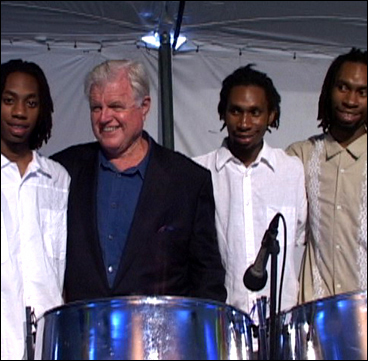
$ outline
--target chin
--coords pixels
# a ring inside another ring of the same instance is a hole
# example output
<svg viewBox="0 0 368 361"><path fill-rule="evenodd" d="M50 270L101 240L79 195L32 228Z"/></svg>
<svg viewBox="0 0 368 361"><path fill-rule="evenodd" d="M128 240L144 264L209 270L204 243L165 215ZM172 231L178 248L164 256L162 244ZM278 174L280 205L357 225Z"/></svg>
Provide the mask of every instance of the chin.
<svg viewBox="0 0 368 361"><path fill-rule="evenodd" d="M344 129L348 131L350 130L351 131L356 130L364 126L366 124L363 121L358 123L352 123L340 121L340 122L337 123L337 125L340 129Z"/></svg>

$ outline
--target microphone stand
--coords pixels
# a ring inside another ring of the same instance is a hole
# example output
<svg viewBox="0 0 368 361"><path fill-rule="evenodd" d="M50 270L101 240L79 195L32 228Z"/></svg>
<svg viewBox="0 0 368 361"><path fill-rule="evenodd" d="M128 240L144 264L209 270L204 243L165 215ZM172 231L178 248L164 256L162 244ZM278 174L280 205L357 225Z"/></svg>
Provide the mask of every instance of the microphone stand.
<svg viewBox="0 0 368 361"><path fill-rule="evenodd" d="M33 325L32 318L32 314L31 307L27 306L26 306L25 310L26 314L26 344L27 356L27 360L34 360L34 346L32 330L32 323Z"/></svg>
<svg viewBox="0 0 368 361"><path fill-rule="evenodd" d="M276 352L277 331L276 328L276 308L277 286L277 257L280 251L279 241L276 239L277 235L277 231L274 235L272 231L269 240L268 249L271 255L271 269L270 292L270 348L269 346L270 354L269 360L278 360Z"/></svg>

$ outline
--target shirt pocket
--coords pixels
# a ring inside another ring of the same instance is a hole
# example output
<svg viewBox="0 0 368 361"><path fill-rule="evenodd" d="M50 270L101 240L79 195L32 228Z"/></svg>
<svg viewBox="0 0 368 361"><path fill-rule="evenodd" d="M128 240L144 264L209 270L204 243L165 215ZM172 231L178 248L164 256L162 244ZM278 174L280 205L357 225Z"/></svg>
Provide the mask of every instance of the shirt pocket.
<svg viewBox="0 0 368 361"><path fill-rule="evenodd" d="M6 229L4 219L3 212L1 212L1 262L2 264L6 262L8 260L9 256L8 241Z"/></svg>
<svg viewBox="0 0 368 361"><path fill-rule="evenodd" d="M56 260L64 260L66 256L66 211L62 210L40 209L41 223L42 233L43 235L44 247L48 256Z"/></svg>
<svg viewBox="0 0 368 361"><path fill-rule="evenodd" d="M286 223L287 239L287 244L291 244L295 243L295 237L296 227L295 229L296 221L296 211L295 207L285 206L280 207L276 207L269 206L267 209L267 220L269 225L273 218L277 213L281 213L284 218ZM280 247L284 247L284 223L280 217L278 227L278 234L277 238L280 243Z"/></svg>

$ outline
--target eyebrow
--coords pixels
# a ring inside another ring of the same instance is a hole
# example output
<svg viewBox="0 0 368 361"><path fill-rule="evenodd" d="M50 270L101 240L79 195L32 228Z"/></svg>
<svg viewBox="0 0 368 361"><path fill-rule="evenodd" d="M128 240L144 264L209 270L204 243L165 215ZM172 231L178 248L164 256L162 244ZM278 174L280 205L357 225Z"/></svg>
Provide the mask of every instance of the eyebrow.
<svg viewBox="0 0 368 361"><path fill-rule="evenodd" d="M13 91L5 89L3 92L3 96L4 94L9 95L16 97L20 96L18 95L20 94ZM27 99L30 98L34 98L32 97L37 98L38 96L38 94L36 93L29 93L31 94L27 94L25 98Z"/></svg>
<svg viewBox="0 0 368 361"><path fill-rule="evenodd" d="M234 110L247 111L260 110L264 109L262 107L258 105L246 106L240 106L242 105L234 104L230 103L227 108L227 110Z"/></svg>
<svg viewBox="0 0 368 361"><path fill-rule="evenodd" d="M353 83L349 81L342 79L337 79L335 85L346 85L351 88L355 88L359 90L362 90L367 89L367 84L362 85L355 83Z"/></svg>

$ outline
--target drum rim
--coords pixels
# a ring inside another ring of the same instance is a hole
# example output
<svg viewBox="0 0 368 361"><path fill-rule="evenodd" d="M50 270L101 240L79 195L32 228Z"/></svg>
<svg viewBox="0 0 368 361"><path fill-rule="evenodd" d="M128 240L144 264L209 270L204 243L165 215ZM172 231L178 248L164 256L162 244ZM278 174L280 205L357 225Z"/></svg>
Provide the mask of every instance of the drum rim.
<svg viewBox="0 0 368 361"><path fill-rule="evenodd" d="M288 309L281 312L280 315L291 313L295 311L295 310L299 310L305 308L316 307L316 305L327 303L340 301L345 300L354 300L365 301L367 304L367 290L356 290L358 291L353 291L345 293L338 294L322 298L320 298L310 301L304 303L298 304Z"/></svg>
<svg viewBox="0 0 368 361"><path fill-rule="evenodd" d="M209 306L222 310L227 310L238 313L245 316L251 324L253 322L251 317L243 311L229 304L214 300L194 297L163 295L131 295L127 296L121 296L102 298L96 298L85 300L79 300L67 303L47 310L40 318L44 318L49 315L64 311L72 308L85 309L93 308L97 304L102 307L111 304L119 304L124 305L125 302L127 306L154 305L164 305L171 306L180 305L190 308L190 306L200 307Z"/></svg>

